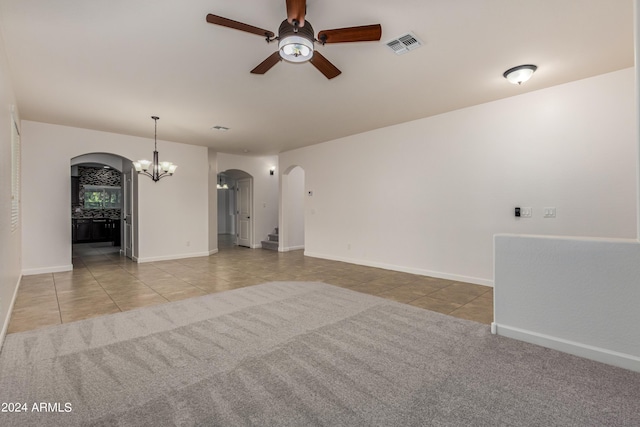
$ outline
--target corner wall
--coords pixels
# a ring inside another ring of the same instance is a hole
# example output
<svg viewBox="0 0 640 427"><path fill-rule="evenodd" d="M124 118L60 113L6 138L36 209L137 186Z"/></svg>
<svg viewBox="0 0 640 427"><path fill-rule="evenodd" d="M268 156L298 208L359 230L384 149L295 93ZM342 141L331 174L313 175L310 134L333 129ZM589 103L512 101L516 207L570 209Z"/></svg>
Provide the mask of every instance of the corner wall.
<svg viewBox="0 0 640 427"><path fill-rule="evenodd" d="M305 250L307 255L487 285L493 285L493 235L497 233L544 234L622 238L636 238L636 147L634 69L615 72L399 125L385 128L283 153L279 157L281 171L298 164L305 169L306 190L314 191L307 199ZM515 206L533 208L533 218L514 218ZM543 218L544 207L557 207L556 219Z"/></svg>

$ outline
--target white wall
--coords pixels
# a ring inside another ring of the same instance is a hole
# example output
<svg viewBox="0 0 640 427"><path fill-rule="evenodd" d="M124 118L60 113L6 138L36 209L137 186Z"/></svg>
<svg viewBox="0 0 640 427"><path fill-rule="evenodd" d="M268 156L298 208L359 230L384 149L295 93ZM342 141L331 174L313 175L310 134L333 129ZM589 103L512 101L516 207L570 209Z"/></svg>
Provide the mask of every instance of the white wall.
<svg viewBox="0 0 640 427"><path fill-rule="evenodd" d="M280 234L280 250L284 251L304 249L304 232L305 202L306 198L305 185L305 175L304 171L301 167L297 166L282 175L281 180L281 191Z"/></svg>
<svg viewBox="0 0 640 427"><path fill-rule="evenodd" d="M75 158L71 160L71 165L73 166L84 163L97 163L107 165L121 172L123 171L123 160L121 157L117 157L110 154L100 153L89 153L91 154L82 155Z"/></svg>
<svg viewBox="0 0 640 427"><path fill-rule="evenodd" d="M491 329L496 333L633 370L640 371L640 270L640 245L636 240L588 239L533 236L497 235L495 241L496 263L496 283L494 293L494 322Z"/></svg>
<svg viewBox="0 0 640 427"><path fill-rule="evenodd" d="M395 126L283 153L278 158L282 171L296 164L304 167L307 190L314 192L307 200L305 253L309 255L489 285L493 285L493 234L500 233L553 234L623 238L634 238L636 234L636 149L634 69L619 71ZM533 217L516 219L513 212L515 206L533 207ZM543 207L557 207L557 219L542 219Z"/></svg>
<svg viewBox="0 0 640 427"><path fill-rule="evenodd" d="M268 234L278 225L278 174L270 175L268 170L273 166L277 166L277 156L272 156L252 157L218 153L217 158L218 164L217 171L222 172L232 169L237 169L245 172L251 175L253 179L253 209L254 213L253 232L253 246L257 248L261 247L260 242L266 239Z"/></svg>
<svg viewBox="0 0 640 427"><path fill-rule="evenodd" d="M153 140L149 139L29 121L23 121L23 164L28 166L30 172L23 175L23 274L71 270L70 172L70 159L83 154L95 152L111 153L130 159L148 158L153 150ZM207 148L158 140L160 158L170 160L179 166L175 174L156 183L143 176L138 182L138 258L140 262L208 255L208 169Z"/></svg>
<svg viewBox="0 0 640 427"><path fill-rule="evenodd" d="M12 109L15 104L15 99L11 82L2 39L0 37L0 345L1 345L8 326L11 308L14 300L21 274L21 220L16 231L11 231L11 175L12 171L11 162L11 128L12 124L11 113ZM16 120L19 121L18 112L16 108Z"/></svg>

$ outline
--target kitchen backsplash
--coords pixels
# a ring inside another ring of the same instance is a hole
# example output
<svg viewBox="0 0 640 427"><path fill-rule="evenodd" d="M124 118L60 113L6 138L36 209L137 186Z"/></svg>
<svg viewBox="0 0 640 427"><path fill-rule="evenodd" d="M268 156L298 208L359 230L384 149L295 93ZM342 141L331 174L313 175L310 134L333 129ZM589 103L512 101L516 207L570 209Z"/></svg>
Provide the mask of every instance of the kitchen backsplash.
<svg viewBox="0 0 640 427"><path fill-rule="evenodd" d="M117 186L121 186L121 173L115 169L111 169L94 167L78 166L79 182L82 191L82 186L87 185Z"/></svg>
<svg viewBox="0 0 640 427"><path fill-rule="evenodd" d="M80 207L76 207L72 212L72 218L78 219L81 218L97 218L120 219L121 217L121 209L83 209Z"/></svg>
<svg viewBox="0 0 640 427"><path fill-rule="evenodd" d="M78 200L84 201L84 185L120 186L121 186L121 173L115 169L83 166L78 166L79 184L80 187ZM102 218L119 219L121 216L121 209L84 209L82 204L71 206L72 212L72 218Z"/></svg>

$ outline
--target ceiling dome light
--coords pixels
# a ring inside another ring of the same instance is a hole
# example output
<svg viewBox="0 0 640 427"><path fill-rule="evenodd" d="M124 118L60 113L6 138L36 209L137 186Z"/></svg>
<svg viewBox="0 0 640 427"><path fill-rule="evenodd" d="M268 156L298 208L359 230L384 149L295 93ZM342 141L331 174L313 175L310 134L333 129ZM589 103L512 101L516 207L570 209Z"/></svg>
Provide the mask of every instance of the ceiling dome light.
<svg viewBox="0 0 640 427"><path fill-rule="evenodd" d="M529 65L521 65L510 69L504 72L503 75L510 83L520 85L525 82L529 80L535 71L537 70L537 66L528 64Z"/></svg>
<svg viewBox="0 0 640 427"><path fill-rule="evenodd" d="M309 61L313 55L314 49L313 45L314 41L314 34L313 29L310 23L306 20L304 27L300 27L292 25L285 19L280 26L279 33L279 51L282 58L287 61L297 63Z"/></svg>

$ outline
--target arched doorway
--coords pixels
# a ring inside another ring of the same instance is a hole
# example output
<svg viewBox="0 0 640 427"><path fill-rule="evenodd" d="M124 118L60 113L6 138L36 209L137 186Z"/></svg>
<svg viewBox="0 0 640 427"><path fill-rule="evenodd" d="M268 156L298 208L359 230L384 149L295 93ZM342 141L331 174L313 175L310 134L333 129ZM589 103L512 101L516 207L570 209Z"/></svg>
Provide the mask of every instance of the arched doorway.
<svg viewBox="0 0 640 427"><path fill-rule="evenodd" d="M71 159L71 205L70 210L72 226L72 254L81 255L77 252L82 251L84 256L93 253L123 255L134 260L137 259L137 176L134 170L131 160L111 153L88 153Z"/></svg>
<svg viewBox="0 0 640 427"><path fill-rule="evenodd" d="M253 248L255 239L254 233L253 198L253 177L245 171L234 169L230 169L217 174L218 210L218 249L222 250L237 246Z"/></svg>
<svg viewBox="0 0 640 427"><path fill-rule="evenodd" d="M283 172L281 184L280 234L280 250L284 252L294 250L300 250L305 248L305 172L301 166L293 165Z"/></svg>

